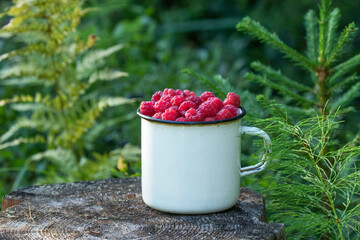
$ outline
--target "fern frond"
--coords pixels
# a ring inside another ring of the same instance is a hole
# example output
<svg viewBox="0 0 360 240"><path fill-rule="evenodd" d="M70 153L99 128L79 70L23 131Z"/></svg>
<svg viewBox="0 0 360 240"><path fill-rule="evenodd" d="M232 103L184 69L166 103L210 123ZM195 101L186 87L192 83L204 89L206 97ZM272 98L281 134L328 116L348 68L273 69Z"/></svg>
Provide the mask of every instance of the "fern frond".
<svg viewBox="0 0 360 240"><path fill-rule="evenodd" d="M260 76L252 73L248 73L243 77L251 81L256 81L262 84L262 85L269 86L274 89L278 90L279 92L285 96L289 96L293 99L298 101L298 104L303 103L301 104L305 104L316 105L316 102L312 100L310 100L292 91L280 84L278 84L266 78L266 76Z"/></svg>
<svg viewBox="0 0 360 240"><path fill-rule="evenodd" d="M46 143L46 139L43 136L39 135L34 136L36 137L28 138L22 138L22 137L15 139L11 141L5 142L1 144L0 145L0 150L5 149L11 147L17 146L21 144L25 144L42 143Z"/></svg>
<svg viewBox="0 0 360 240"><path fill-rule="evenodd" d="M95 69L101 66L101 61L102 61L107 57L115 53L123 48L125 46L122 44L118 44L104 50L94 50L87 53L84 56L81 60L77 62L76 69L77 71L80 75L80 79L84 77L89 76L92 72L91 70Z"/></svg>
<svg viewBox="0 0 360 240"><path fill-rule="evenodd" d="M25 102L32 103L36 100L35 99L33 96L29 95L15 95L13 98L9 99L4 99L0 100L0 107L4 106L11 103Z"/></svg>
<svg viewBox="0 0 360 240"><path fill-rule="evenodd" d="M360 96L360 82L358 82L358 83L354 85L344 94L335 102L332 105L331 103L330 109L333 111L340 107L344 107L351 102L351 101Z"/></svg>
<svg viewBox="0 0 360 240"><path fill-rule="evenodd" d="M28 85L26 86L35 85L42 85L44 84L44 80L39 80L38 78L34 77L25 77L21 78L14 78L3 80L0 81L0 85L7 86L21 86Z"/></svg>
<svg viewBox="0 0 360 240"><path fill-rule="evenodd" d="M88 81L89 84L92 84L98 81L110 81L118 79L122 77L124 77L128 76L128 73L117 70L114 70L106 69L94 73L91 75Z"/></svg>
<svg viewBox="0 0 360 240"><path fill-rule="evenodd" d="M102 110L107 107L113 107L120 106L126 104L130 104L135 102L139 100L135 99L130 99L122 97L102 97L98 102L98 106L100 110Z"/></svg>
<svg viewBox="0 0 360 240"><path fill-rule="evenodd" d="M51 162L56 166L61 168L63 172L75 172L77 169L76 157L74 155L70 150L61 148L57 148L55 149L49 149L43 152L40 152L33 155L28 159L31 161L36 161L47 160Z"/></svg>
<svg viewBox="0 0 360 240"><path fill-rule="evenodd" d="M354 23L350 23L349 25L345 27L345 28L341 34L334 47L330 53L329 52L329 56L326 61L326 65L329 65L335 61L341 54L344 50L344 48L353 38L353 37L357 31L357 28L355 24ZM334 37L331 38L334 39Z"/></svg>
<svg viewBox="0 0 360 240"><path fill-rule="evenodd" d="M271 33L264 27L260 23L255 21L248 17L246 17L238 23L236 27L238 31L243 31L259 39L260 41L270 45L274 48L278 50L291 60L296 64L312 72L312 71L316 70L316 64L298 52L287 45L282 41L279 38L275 33Z"/></svg>
<svg viewBox="0 0 360 240"><path fill-rule="evenodd" d="M309 10L305 16L305 23L306 35L307 51L307 55L309 59L313 62L316 62L317 58L318 51L317 47L318 35L316 18L315 11L313 10Z"/></svg>
<svg viewBox="0 0 360 240"><path fill-rule="evenodd" d="M16 123L11 126L0 138L0 143L2 143L6 141L15 135L20 129L27 128L36 128L37 126L36 122L26 118L22 118L18 120L17 119Z"/></svg>
<svg viewBox="0 0 360 240"><path fill-rule="evenodd" d="M283 83L285 87L289 87L288 86L301 91L310 92L313 90L309 87L291 79L282 74L283 73L279 70L275 70L269 66L266 66L261 63L257 61L251 63L251 67L255 70L260 72L271 79L276 81L278 83Z"/></svg>
<svg viewBox="0 0 360 240"><path fill-rule="evenodd" d="M219 75L215 76L213 79L209 79L192 71L188 69L184 69L183 68L182 73L187 75L201 82L214 92L214 94L218 96L219 98L224 99L227 95L228 92L232 92L234 91L228 82Z"/></svg>
<svg viewBox="0 0 360 240"><path fill-rule="evenodd" d="M336 38L336 34L338 27L339 21L341 17L340 9L336 8L331 11L329 18L327 34L327 41L326 46L327 53L326 51L326 56L328 56L329 52L332 51L332 50L334 46L334 41ZM327 62L329 62L328 57L327 58Z"/></svg>

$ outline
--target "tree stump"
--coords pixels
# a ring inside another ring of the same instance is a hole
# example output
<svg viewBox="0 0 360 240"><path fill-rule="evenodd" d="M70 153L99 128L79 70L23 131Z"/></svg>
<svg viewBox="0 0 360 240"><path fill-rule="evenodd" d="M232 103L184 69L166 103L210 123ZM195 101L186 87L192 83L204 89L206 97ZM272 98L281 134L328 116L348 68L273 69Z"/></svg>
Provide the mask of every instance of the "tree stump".
<svg viewBox="0 0 360 240"><path fill-rule="evenodd" d="M101 239L247 239L251 240L260 239L285 239L284 225L279 223L265 223L265 214L264 201L261 195L246 188L241 188L241 197L234 208L218 213L199 215L179 215L160 212L147 207L142 201L140 178L134 178L101 180L38 186L22 189L13 192L3 197L3 208L0 214L0 239Z"/></svg>

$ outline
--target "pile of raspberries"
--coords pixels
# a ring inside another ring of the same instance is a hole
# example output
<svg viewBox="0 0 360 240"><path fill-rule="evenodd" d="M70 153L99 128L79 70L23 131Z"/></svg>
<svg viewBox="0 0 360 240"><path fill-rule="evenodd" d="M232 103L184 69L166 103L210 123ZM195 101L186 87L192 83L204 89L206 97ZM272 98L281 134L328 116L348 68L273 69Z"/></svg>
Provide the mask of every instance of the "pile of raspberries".
<svg viewBox="0 0 360 240"><path fill-rule="evenodd" d="M175 90L167 87L164 91L159 91L153 94L151 101L143 101L140 105L140 113L153 118L163 120L183 122L192 122L213 121L227 119L234 117L238 115L238 109L240 106L240 97L236 94L232 92L228 93L224 101L214 96L213 92L205 91L198 97L194 92L187 90Z"/></svg>

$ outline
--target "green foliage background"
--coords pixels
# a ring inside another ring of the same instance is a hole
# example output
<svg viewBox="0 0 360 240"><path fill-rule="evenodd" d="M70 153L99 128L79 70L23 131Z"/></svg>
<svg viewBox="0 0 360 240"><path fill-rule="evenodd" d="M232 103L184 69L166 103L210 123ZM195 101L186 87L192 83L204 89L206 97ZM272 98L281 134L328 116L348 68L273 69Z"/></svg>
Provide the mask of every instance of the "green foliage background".
<svg viewBox="0 0 360 240"><path fill-rule="evenodd" d="M250 16L272 32L276 32L285 43L302 53L306 53L306 30L303 23L304 16L309 9L317 9L320 1L271 0L257 1L246 0L214 1L172 1L86 0L82 7L92 9L83 16L74 34L69 34L70 41L89 44L89 36L95 35L96 43L77 56L67 67L70 71L70 76L75 76L76 66L86 56L108 50L112 49L111 53L93 62L88 66L89 73L98 73L107 69L112 71L119 70L126 72L129 76L117 78L109 76L111 81L101 81L91 86L80 99L84 105L88 99L97 99L92 104L98 104L104 97L108 99L120 97L127 100L127 104L114 104L98 113L76 141L62 145L61 152L56 146L49 144L49 130L41 131L25 128L13 130L19 118L31 118L38 109L18 112L26 102L34 102L33 99L17 102L15 106L10 104L0 107L0 136L12 136L7 139L29 138L37 134L45 138L45 143L21 144L0 150L0 196L18 188L35 184L129 176L139 174L140 170L140 123L135 114L140 99L149 99L153 92L167 87L189 89L201 92L209 88L203 81L199 81L195 73L214 78L221 88L235 91L242 97L242 103L248 114L243 124L255 124L256 120L271 116L271 109L266 110L256 99L256 95L261 94L266 99L275 100L286 105L292 105L294 101L270 84L254 78L268 74L264 66L270 66L288 76L296 76L296 80L307 86L312 86L312 77L301 68L290 67L289 62L281 53L249 36L236 31L235 26L246 16ZM38 86L19 82L10 84L0 79L0 99L14 99L14 95L35 96L38 92L42 100L47 93L53 99L61 95L53 92L50 88L40 90ZM336 132L337 140L345 144L357 137L355 129L359 129L360 116L356 110L360 99L357 97L347 104L356 109L348 112L341 119L347 124L341 124L341 130ZM357 2L350 0L334 0L333 5L341 10L342 15L338 27L342 29L351 22L359 25L360 16L357 11ZM267 172L253 176L246 177L242 184L263 193L271 204L270 193L264 189L271 188L276 180L268 178ZM0 55L23 46L26 36L7 38L0 38ZM255 144L250 139L244 138L245 151L243 157L244 165L254 163L256 156ZM360 52L359 33L342 57L346 58ZM12 66L8 61L0 61L0 71L5 71ZM11 1L0 1L0 8L4 10L12 5ZM6 25L10 18L4 17L0 19L1 26ZM57 129L55 136L60 136L64 128ZM78 78L80 84L86 82L86 77ZM61 162L61 158L74 160L67 163ZM84 112L94 107L83 107ZM266 126L270 122L263 122L260 126ZM123 48L114 49L119 43ZM182 69L192 69L184 73ZM305 111L303 118L308 117ZM248 73L254 71L261 74ZM75 152L71 146L76 146Z"/></svg>

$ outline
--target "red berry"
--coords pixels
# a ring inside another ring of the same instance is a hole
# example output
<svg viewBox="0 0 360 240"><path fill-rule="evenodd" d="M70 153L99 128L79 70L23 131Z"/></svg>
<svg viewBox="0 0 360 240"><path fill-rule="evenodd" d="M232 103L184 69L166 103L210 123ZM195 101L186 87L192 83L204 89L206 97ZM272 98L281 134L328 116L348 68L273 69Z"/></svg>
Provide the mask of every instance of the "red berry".
<svg viewBox="0 0 360 240"><path fill-rule="evenodd" d="M200 113L206 117L212 117L216 116L217 110L217 106L214 102L208 101L206 101L200 105L198 109L199 114Z"/></svg>
<svg viewBox="0 0 360 240"><path fill-rule="evenodd" d="M164 101L165 100L160 100L156 102L155 105L155 111L158 112L163 112L168 108L171 106L170 102Z"/></svg>
<svg viewBox="0 0 360 240"><path fill-rule="evenodd" d="M215 97L213 93L208 91L206 91L202 93L200 97L203 101L205 101L209 99L207 98L214 97Z"/></svg>
<svg viewBox="0 0 360 240"><path fill-rule="evenodd" d="M216 109L217 112L221 110L222 109L224 105L222 101L222 100L217 97L212 97L208 98L208 101L210 101L216 104L217 108Z"/></svg>
<svg viewBox="0 0 360 240"><path fill-rule="evenodd" d="M203 120L206 121L214 121L217 119L214 117L207 117Z"/></svg>
<svg viewBox="0 0 360 240"><path fill-rule="evenodd" d="M237 116L238 114L238 110L235 106L231 105L226 105L222 108L225 109L231 110L229 111L231 112L233 116Z"/></svg>
<svg viewBox="0 0 360 240"><path fill-rule="evenodd" d="M155 113L152 117L153 118L158 119L162 119L162 113L160 112Z"/></svg>
<svg viewBox="0 0 360 240"><path fill-rule="evenodd" d="M175 91L176 95L180 95L184 97L185 97L185 94L182 90L178 89Z"/></svg>
<svg viewBox="0 0 360 240"><path fill-rule="evenodd" d="M165 88L164 91L164 95L176 96L174 95L176 94L174 89L169 88Z"/></svg>
<svg viewBox="0 0 360 240"><path fill-rule="evenodd" d="M181 95L176 95L173 97L172 98L170 102L173 106L181 106L179 105L185 101L185 97L184 97Z"/></svg>
<svg viewBox="0 0 360 240"><path fill-rule="evenodd" d="M234 117L233 116L230 110L226 109L223 109L219 111L216 116L216 120L221 120L226 119Z"/></svg>
<svg viewBox="0 0 360 240"><path fill-rule="evenodd" d="M140 108L140 112L145 115L150 116L151 116L156 113L155 112L154 103L150 101L143 101L142 103L141 101Z"/></svg>
<svg viewBox="0 0 360 240"><path fill-rule="evenodd" d="M240 98L238 95L232 92L229 92L227 95L226 99L224 101L224 105L232 105L236 107L237 108L239 107L241 103Z"/></svg>
<svg viewBox="0 0 360 240"><path fill-rule="evenodd" d="M186 97L191 96L191 95L195 96L197 95L193 92L188 90L185 90L183 91Z"/></svg>
<svg viewBox="0 0 360 240"><path fill-rule="evenodd" d="M157 91L156 93L152 95L152 99L150 99L154 102L158 101L158 99L159 101L163 93L161 92L163 91Z"/></svg>
<svg viewBox="0 0 360 240"><path fill-rule="evenodd" d="M177 115L177 117L180 117L180 111L178 107L176 106L172 106L168 109L174 109L176 111Z"/></svg>
<svg viewBox="0 0 360 240"><path fill-rule="evenodd" d="M190 109L186 111L185 116L185 118L192 117L190 116L195 116L197 113L196 109L194 108L190 108Z"/></svg>
<svg viewBox="0 0 360 240"><path fill-rule="evenodd" d="M164 120L175 121L177 118L177 114L175 110L173 109L169 109L171 108L167 109L166 109L164 113L162 113L162 120Z"/></svg>
<svg viewBox="0 0 360 240"><path fill-rule="evenodd" d="M190 101L184 101L179 107L180 113L184 116L186 111L191 108L196 108L196 104L194 102Z"/></svg>
<svg viewBox="0 0 360 240"><path fill-rule="evenodd" d="M180 117L176 119L176 121L183 122L187 121L186 120L184 117Z"/></svg>
<svg viewBox="0 0 360 240"><path fill-rule="evenodd" d="M159 99L170 103L172 98L174 97L169 95L168 95L164 95Z"/></svg>
<svg viewBox="0 0 360 240"><path fill-rule="evenodd" d="M190 108L190 109L186 111L185 116L186 121L193 122L203 121L204 117L205 116L200 113L198 113L196 109L192 108Z"/></svg>
<svg viewBox="0 0 360 240"><path fill-rule="evenodd" d="M200 106L201 103L202 105L203 101L200 97L199 97L195 95L195 96L193 95L191 95L187 97L186 98L187 101L191 101L195 103L197 108L199 106Z"/></svg>

